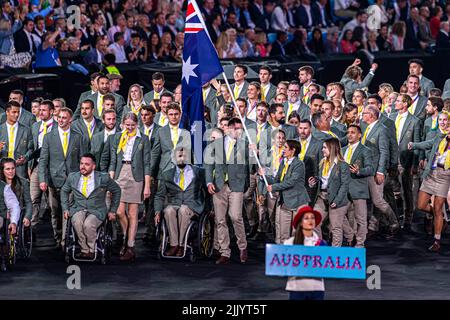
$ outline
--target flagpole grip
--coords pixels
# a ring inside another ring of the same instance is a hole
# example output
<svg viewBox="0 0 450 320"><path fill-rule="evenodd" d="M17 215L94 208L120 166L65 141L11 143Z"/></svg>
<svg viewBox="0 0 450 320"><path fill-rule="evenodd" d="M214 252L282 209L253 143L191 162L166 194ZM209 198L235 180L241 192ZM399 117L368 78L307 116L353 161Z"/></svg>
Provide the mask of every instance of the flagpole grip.
<svg viewBox="0 0 450 320"><path fill-rule="evenodd" d="M235 108L243 126L244 130L249 142L249 144L253 144L249 133L246 125L245 124L244 120L236 104L236 101L232 93L231 87L226 76L225 72L222 72L223 77L231 96L233 102L234 108ZM255 158L257 162L258 167L262 170L263 168L258 157L256 150L252 150ZM269 184L266 177L263 173L262 178L267 188ZM274 199L273 193L269 192L268 192L271 199Z"/></svg>

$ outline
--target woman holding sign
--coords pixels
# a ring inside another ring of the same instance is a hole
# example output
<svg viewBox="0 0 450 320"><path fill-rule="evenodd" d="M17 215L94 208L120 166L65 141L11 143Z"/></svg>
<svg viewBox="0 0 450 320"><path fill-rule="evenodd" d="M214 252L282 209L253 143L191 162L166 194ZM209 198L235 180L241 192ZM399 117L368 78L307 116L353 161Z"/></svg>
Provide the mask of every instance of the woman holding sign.
<svg viewBox="0 0 450 320"><path fill-rule="evenodd" d="M292 226L295 230L294 236L284 241L284 244L289 245L319 246L326 245L326 244L314 230L316 226L320 225L322 218L321 213L312 209L311 207L306 206L299 209L293 221ZM289 277L287 282L286 289L289 293L289 300L323 300L325 290L323 278L311 278Z"/></svg>
<svg viewBox="0 0 450 320"><path fill-rule="evenodd" d="M343 222L349 206L348 192L349 192L350 173L348 164L344 160L341 151L339 140L336 138L330 138L323 143L322 151L324 156L319 165L319 177L311 177L308 181L310 187L315 186L319 181L319 192L314 209L319 211L322 214L323 220L329 215L330 223L330 230L332 234L332 246L339 247L342 245L343 231ZM316 231L321 234L320 226L317 226Z"/></svg>

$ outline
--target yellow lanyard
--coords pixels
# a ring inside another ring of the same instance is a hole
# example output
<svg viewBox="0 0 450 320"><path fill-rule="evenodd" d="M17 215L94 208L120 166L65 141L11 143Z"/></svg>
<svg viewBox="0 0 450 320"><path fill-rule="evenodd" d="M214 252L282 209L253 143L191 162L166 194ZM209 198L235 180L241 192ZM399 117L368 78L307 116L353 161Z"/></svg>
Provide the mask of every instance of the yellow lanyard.
<svg viewBox="0 0 450 320"><path fill-rule="evenodd" d="M322 177L327 177L329 173L330 167L330 161L328 160L324 160L323 165L322 173Z"/></svg>

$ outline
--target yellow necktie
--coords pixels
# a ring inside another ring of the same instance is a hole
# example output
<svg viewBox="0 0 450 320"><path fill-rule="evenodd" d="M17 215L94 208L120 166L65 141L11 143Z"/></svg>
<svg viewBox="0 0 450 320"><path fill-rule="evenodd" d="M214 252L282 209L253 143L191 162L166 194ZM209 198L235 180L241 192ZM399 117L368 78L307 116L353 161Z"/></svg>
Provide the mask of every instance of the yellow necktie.
<svg viewBox="0 0 450 320"><path fill-rule="evenodd" d="M48 130L47 123L44 122L43 125L43 135L45 136L47 133L47 128Z"/></svg>
<svg viewBox="0 0 450 320"><path fill-rule="evenodd" d="M139 114L142 107L142 103L136 108L132 102L130 102L131 110L135 115L138 115Z"/></svg>
<svg viewBox="0 0 450 320"><path fill-rule="evenodd" d="M285 165L282 171L280 179L281 183L283 181L287 171L289 167L289 163L286 159Z"/></svg>
<svg viewBox="0 0 450 320"><path fill-rule="evenodd" d="M303 97L302 99L303 103L308 104L308 99L309 85L308 87L304 87L303 92Z"/></svg>
<svg viewBox="0 0 450 320"><path fill-rule="evenodd" d="M261 132L264 125L265 124L258 124L257 132L257 136L256 138L258 144L260 142Z"/></svg>
<svg viewBox="0 0 450 320"><path fill-rule="evenodd" d="M365 143L369 129L369 127L368 125L365 131L361 142L363 143L361 144L365 144Z"/></svg>
<svg viewBox="0 0 450 320"><path fill-rule="evenodd" d="M335 138L337 138L337 136L330 130L326 132L328 133L328 134Z"/></svg>
<svg viewBox="0 0 450 320"><path fill-rule="evenodd" d="M88 187L88 181L89 177L83 176L83 180L82 191L83 196L87 198L88 196L87 185Z"/></svg>
<svg viewBox="0 0 450 320"><path fill-rule="evenodd" d="M102 117L103 105L104 96L102 95L100 95L100 98L98 108L99 117Z"/></svg>
<svg viewBox="0 0 450 320"><path fill-rule="evenodd" d="M184 169L180 169L180 171L179 184L178 184L180 188L184 191L184 183L185 179L184 174Z"/></svg>
<svg viewBox="0 0 450 320"><path fill-rule="evenodd" d="M165 124L165 120L166 118L164 114L162 113L161 113L159 121L159 125L162 126L166 125Z"/></svg>
<svg viewBox="0 0 450 320"><path fill-rule="evenodd" d="M397 143L400 139L400 134L402 133L398 132L401 130L399 130L400 124L402 117L400 114L398 114L395 122L396 131Z"/></svg>
<svg viewBox="0 0 450 320"><path fill-rule="evenodd" d="M137 133L136 128L134 131L128 134L128 132L127 130L123 131L121 136L117 150L117 154L118 154L122 151L125 153L127 143L129 139L130 138L136 136Z"/></svg>
<svg viewBox="0 0 450 320"><path fill-rule="evenodd" d="M385 110L387 106L387 104L382 104L381 108L381 112L382 114Z"/></svg>
<svg viewBox="0 0 450 320"><path fill-rule="evenodd" d="M87 123L88 134L89 140L92 140L93 130L92 125L94 120L91 121L93 122Z"/></svg>
<svg viewBox="0 0 450 320"><path fill-rule="evenodd" d="M261 86L261 101L265 102L266 101L265 90L266 87Z"/></svg>
<svg viewBox="0 0 450 320"><path fill-rule="evenodd" d="M64 157L66 157L68 148L68 136L69 132L68 131L63 133L63 149Z"/></svg>
<svg viewBox="0 0 450 320"><path fill-rule="evenodd" d="M286 119L288 119L290 114L292 113L294 105L291 103L289 103L288 114L287 112Z"/></svg>
<svg viewBox="0 0 450 320"><path fill-rule="evenodd" d="M148 136L149 136L150 130L150 128L146 128L145 131L145 135Z"/></svg>
<svg viewBox="0 0 450 320"><path fill-rule="evenodd" d="M231 157L231 155L233 151L233 149L235 142L234 140L231 140L228 147L226 154L226 159L228 163ZM228 173L225 173L225 182L229 181L228 180Z"/></svg>
<svg viewBox="0 0 450 320"><path fill-rule="evenodd" d="M328 160L324 160L323 165L322 173L322 177L327 177L329 172L330 166L330 161Z"/></svg>
<svg viewBox="0 0 450 320"><path fill-rule="evenodd" d="M431 129L433 129L433 130L437 128L437 123L438 117L434 118L436 119L432 119L432 122Z"/></svg>
<svg viewBox="0 0 450 320"><path fill-rule="evenodd" d="M203 103L206 104L206 99L207 97L206 92L208 92L204 89L202 89L203 97Z"/></svg>
<svg viewBox="0 0 450 320"><path fill-rule="evenodd" d="M352 153L353 155L353 150L352 145L349 145L347 154L346 158L346 162L349 164L351 163Z"/></svg>
<svg viewBox="0 0 450 320"><path fill-rule="evenodd" d="M448 151L448 143L446 137L444 137L440 142L438 150L440 155L443 155L447 150L447 153L444 164L444 169L447 170L450 168L450 151Z"/></svg>
<svg viewBox="0 0 450 320"><path fill-rule="evenodd" d="M158 92L154 91L154 99L160 99L160 94Z"/></svg>
<svg viewBox="0 0 450 320"><path fill-rule="evenodd" d="M362 112L364 108L364 106L358 106L358 114L359 116Z"/></svg>
<svg viewBox="0 0 450 320"><path fill-rule="evenodd" d="M237 99L238 99L239 95L239 88L235 83L234 92L234 98Z"/></svg>
<svg viewBox="0 0 450 320"><path fill-rule="evenodd" d="M306 148L307 140L302 140L301 143L301 151L299 156L300 160L304 161L304 159L306 152Z"/></svg>
<svg viewBox="0 0 450 320"><path fill-rule="evenodd" d="M172 141L174 149L175 149L178 142L179 137L178 134L178 127L171 127L172 133Z"/></svg>
<svg viewBox="0 0 450 320"><path fill-rule="evenodd" d="M13 126L11 126L10 129L9 137L8 152L8 158L10 158L14 159L14 152L15 146L14 131L15 127Z"/></svg>

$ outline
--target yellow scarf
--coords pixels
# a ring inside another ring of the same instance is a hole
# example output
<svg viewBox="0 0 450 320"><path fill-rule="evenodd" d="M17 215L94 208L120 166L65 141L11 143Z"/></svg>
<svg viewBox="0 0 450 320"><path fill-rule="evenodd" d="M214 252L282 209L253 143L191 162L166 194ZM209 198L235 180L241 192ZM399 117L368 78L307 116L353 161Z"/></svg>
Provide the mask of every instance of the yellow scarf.
<svg viewBox="0 0 450 320"><path fill-rule="evenodd" d="M327 177L329 173L330 168L330 164L331 165L329 160L324 160L323 162L322 177Z"/></svg>
<svg viewBox="0 0 450 320"><path fill-rule="evenodd" d="M446 137L444 137L440 142L438 150L440 155L443 155L448 148L447 147L448 143ZM450 168L450 151L447 151L447 155L446 156L444 165L444 169L447 170Z"/></svg>
<svg viewBox="0 0 450 320"><path fill-rule="evenodd" d="M130 133L126 130L123 132L122 133L119 143L117 151L117 155L118 154L122 151L123 152L125 152L126 145L129 139L130 138L136 136L137 132L136 128L134 131Z"/></svg>

